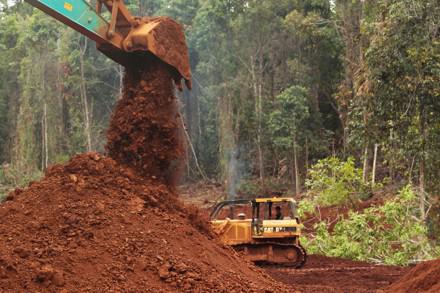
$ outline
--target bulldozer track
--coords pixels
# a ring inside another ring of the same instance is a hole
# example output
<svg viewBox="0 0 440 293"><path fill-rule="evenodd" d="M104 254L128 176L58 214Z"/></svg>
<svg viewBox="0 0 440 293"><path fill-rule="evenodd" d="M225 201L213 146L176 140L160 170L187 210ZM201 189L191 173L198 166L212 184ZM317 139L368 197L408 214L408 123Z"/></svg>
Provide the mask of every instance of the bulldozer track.
<svg viewBox="0 0 440 293"><path fill-rule="evenodd" d="M304 248L300 245L289 243L267 242L263 242L265 243L257 244L253 244L256 245L269 245L276 246L289 247L293 247L297 250L299 258L299 260L294 262L284 263L282 264L274 262L266 261L259 262L258 265L262 267L277 267L295 269L299 269L304 266L307 260L307 254Z"/></svg>

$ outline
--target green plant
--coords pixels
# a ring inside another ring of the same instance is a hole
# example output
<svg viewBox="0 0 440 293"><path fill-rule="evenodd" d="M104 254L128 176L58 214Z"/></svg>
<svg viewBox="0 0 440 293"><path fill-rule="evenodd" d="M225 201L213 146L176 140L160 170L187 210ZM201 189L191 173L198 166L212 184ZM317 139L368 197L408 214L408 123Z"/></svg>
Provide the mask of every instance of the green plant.
<svg viewBox="0 0 440 293"><path fill-rule="evenodd" d="M338 157L330 157L318 161L309 171L309 177L306 181L306 185L308 188L308 194L315 198L317 203L326 206L340 204L344 204L351 200L352 200L362 197L369 192L369 187L362 181L362 170L355 167L354 158L350 157L345 161L341 161Z"/></svg>
<svg viewBox="0 0 440 293"><path fill-rule="evenodd" d="M298 215L300 218L304 218L306 214L312 214L315 210L316 205L312 200L308 199L302 199L304 200L300 200L298 204Z"/></svg>
<svg viewBox="0 0 440 293"><path fill-rule="evenodd" d="M410 263L433 258L440 255L438 248L431 244L427 236L427 229L425 223L419 216L418 201L417 197L410 186L405 186L395 198L386 202L382 206L369 208L360 213L351 211L348 217L339 221L334 227L332 232L328 232L328 223L320 222L315 225L316 236L308 238L305 242L310 253L315 253L366 261L371 261L388 264L399 265L405 265Z"/></svg>
<svg viewBox="0 0 440 293"><path fill-rule="evenodd" d="M282 193L288 188L288 184L279 180L275 178L266 178L264 185L260 181L256 180L241 180L238 184L238 188L237 192L241 197L246 198L251 198L263 196L268 196L270 192L278 192ZM286 196L292 196L287 194L286 194Z"/></svg>
<svg viewBox="0 0 440 293"><path fill-rule="evenodd" d="M242 180L239 184L238 191L237 190L238 194L240 194L241 197L254 197L260 194L261 194L262 190L261 186L258 183L258 182L250 180Z"/></svg>
<svg viewBox="0 0 440 293"><path fill-rule="evenodd" d="M9 186L17 186L21 187L27 185L31 181L37 180L42 177L43 173L42 171L38 170L22 168L16 166L8 165L7 166L0 168L0 185Z"/></svg>

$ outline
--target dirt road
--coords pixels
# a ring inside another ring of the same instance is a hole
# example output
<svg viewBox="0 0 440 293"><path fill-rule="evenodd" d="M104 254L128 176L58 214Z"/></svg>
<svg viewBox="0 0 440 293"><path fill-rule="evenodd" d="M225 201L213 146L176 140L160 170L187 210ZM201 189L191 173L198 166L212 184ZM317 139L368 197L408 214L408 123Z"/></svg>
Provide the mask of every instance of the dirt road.
<svg viewBox="0 0 440 293"><path fill-rule="evenodd" d="M268 267L264 270L273 278L278 281L286 284L292 286L292 291L309 292L375 292L379 289L387 287L398 279L410 269L393 266L381 266L368 263L352 261L343 259L313 255L309 257L307 265L303 269L279 268Z"/></svg>

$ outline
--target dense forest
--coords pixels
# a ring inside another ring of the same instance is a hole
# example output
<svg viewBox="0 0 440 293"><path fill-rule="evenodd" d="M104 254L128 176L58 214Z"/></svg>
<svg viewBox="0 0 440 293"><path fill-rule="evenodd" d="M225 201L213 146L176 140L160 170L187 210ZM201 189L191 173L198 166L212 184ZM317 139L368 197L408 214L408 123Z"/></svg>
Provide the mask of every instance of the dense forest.
<svg viewBox="0 0 440 293"><path fill-rule="evenodd" d="M328 205L353 200L353 194L365 199L380 191L400 194L391 209L410 205L417 208L417 223L434 231L431 221L438 215L440 162L437 158L440 154L440 6L438 0L168 0L125 1L135 15L168 15L184 24L193 76L193 90L178 93L188 141L185 182L220 182L230 196L280 188L297 195L303 193L329 196L303 202L303 211L317 203ZM97 51L93 42L22 1L1 0L0 8L0 187L7 191L10 186L22 185L40 176L49 165L68 160L73 154L95 150L105 153L106 130L112 108L120 96L124 69ZM411 240L421 226L405 226L406 212L389 216L404 226L393 234L397 240L405 230ZM425 238L409 248L405 260L392 258L389 263L405 263L420 246L426 247ZM371 210L364 214L364 224L389 210ZM341 231L357 225L351 217Z"/></svg>
<svg viewBox="0 0 440 293"><path fill-rule="evenodd" d="M338 1L316 0L251 1L141 0L129 2L131 10L138 15L169 15L184 24L191 53L194 89L181 95L181 110L186 120L187 131L192 143L188 150L187 180L212 179L223 181L255 177L262 182L275 178L287 182L298 192L303 188L309 166L319 159L332 155L342 158L355 157L357 165L362 165L364 180L371 180L373 176L393 182L410 182L429 192L438 192L437 178L440 174L437 157L440 144L439 111L440 77L439 6L437 1L384 0L356 1ZM4 1L0 14L0 40L2 56L0 66L0 159L3 165L3 180L17 184L36 176L50 164L65 160L75 153L93 150L104 151L105 131L111 109L120 94L123 69L96 51L92 42L21 1Z"/></svg>

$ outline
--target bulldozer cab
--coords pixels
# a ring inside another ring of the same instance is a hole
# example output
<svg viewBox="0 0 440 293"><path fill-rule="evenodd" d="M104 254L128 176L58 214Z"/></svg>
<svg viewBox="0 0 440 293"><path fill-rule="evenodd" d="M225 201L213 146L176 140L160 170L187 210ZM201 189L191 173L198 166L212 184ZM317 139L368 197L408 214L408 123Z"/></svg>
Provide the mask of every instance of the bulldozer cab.
<svg viewBox="0 0 440 293"><path fill-rule="evenodd" d="M248 242L252 239L263 238L297 238L300 234L300 222L296 212L296 202L291 198L260 198L251 200L231 200L221 202L214 207L210 216L212 226L214 230L225 239L225 241L231 244L236 244Z"/></svg>
<svg viewBox="0 0 440 293"><path fill-rule="evenodd" d="M280 237L289 236L290 234L295 235L299 228L300 222L296 212L296 202L291 198L259 198L252 201L252 222L251 224L254 237Z"/></svg>

